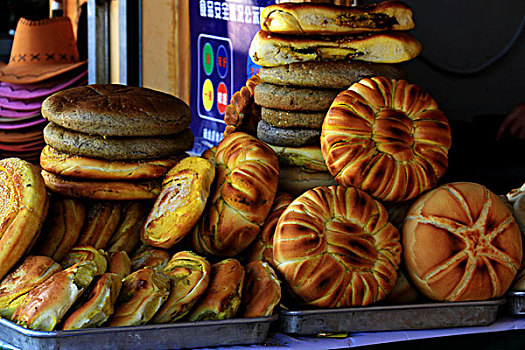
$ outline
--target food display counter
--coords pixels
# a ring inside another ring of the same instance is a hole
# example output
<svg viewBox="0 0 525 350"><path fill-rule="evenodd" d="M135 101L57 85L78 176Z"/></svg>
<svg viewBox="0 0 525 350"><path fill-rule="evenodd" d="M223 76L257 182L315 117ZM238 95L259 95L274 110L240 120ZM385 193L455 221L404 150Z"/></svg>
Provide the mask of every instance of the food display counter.
<svg viewBox="0 0 525 350"><path fill-rule="evenodd" d="M76 30L67 15L36 21L20 18L9 63L0 65L0 224L0 348L11 349L187 349L338 349L403 345L405 350L445 342L451 346L525 348L525 240L525 184L504 185L496 191L463 175L470 170L455 146L469 144L450 121L445 107L407 67L422 55L424 45L415 34L414 12L408 4L395 0L362 5L359 1L216 0L151 2L86 0L68 5L88 10L88 59L79 56L70 34L70 54L60 54L64 40L54 40L57 35ZM28 51L35 62L40 56L72 62L31 63L25 58ZM51 37L57 52L50 55L42 43ZM30 40L49 27L56 28L40 40ZM31 115L12 111L16 108L29 109Z"/></svg>

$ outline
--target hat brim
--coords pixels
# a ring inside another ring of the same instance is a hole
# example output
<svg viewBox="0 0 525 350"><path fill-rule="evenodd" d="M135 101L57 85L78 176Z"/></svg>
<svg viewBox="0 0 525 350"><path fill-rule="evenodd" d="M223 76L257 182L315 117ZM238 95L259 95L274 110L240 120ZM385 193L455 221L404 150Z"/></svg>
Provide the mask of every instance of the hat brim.
<svg viewBox="0 0 525 350"><path fill-rule="evenodd" d="M66 64L53 64L31 65L0 65L0 81L9 83L20 84L30 84L40 82L45 80L51 78L79 67L87 62L87 60L84 61Z"/></svg>
<svg viewBox="0 0 525 350"><path fill-rule="evenodd" d="M53 93L66 88L87 84L86 76L88 71L83 69L80 73L76 70L73 70L57 77L48 79L45 81L29 84L13 84L0 81L0 96L15 99L29 99L46 97Z"/></svg>

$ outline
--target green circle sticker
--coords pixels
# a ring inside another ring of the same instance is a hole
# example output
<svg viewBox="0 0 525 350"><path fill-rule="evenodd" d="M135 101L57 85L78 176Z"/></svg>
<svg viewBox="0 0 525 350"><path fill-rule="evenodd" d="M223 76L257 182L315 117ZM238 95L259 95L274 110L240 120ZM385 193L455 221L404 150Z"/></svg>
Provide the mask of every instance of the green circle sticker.
<svg viewBox="0 0 525 350"><path fill-rule="evenodd" d="M206 43L204 46L203 51L203 67L206 74L209 75L213 72L214 60L214 56L212 47L210 43Z"/></svg>

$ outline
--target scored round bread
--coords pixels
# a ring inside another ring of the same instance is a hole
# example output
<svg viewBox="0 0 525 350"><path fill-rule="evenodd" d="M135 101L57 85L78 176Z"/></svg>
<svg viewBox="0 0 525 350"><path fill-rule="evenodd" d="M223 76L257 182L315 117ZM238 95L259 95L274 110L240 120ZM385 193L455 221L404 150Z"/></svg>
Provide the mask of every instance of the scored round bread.
<svg viewBox="0 0 525 350"><path fill-rule="evenodd" d="M69 130L53 123L48 123L44 129L43 133L46 144L62 152L74 155L111 160L138 160L164 158L168 158L185 152L193 147L194 135L190 129L185 129L177 134L158 136L114 137L108 137Z"/></svg>
<svg viewBox="0 0 525 350"><path fill-rule="evenodd" d="M4 277L7 273L18 261L29 248L39 233L47 214L49 203L46 187L39 170L36 166L22 159L13 157L0 159L0 279Z"/></svg>
<svg viewBox="0 0 525 350"><path fill-rule="evenodd" d="M441 301L457 301L486 300L501 297L510 286L520 267L522 256L522 243L520 230L512 214L499 197L482 185L468 182L457 182L442 185L417 198L408 211L403 228L404 263L411 280L421 293L431 299Z"/></svg>
<svg viewBox="0 0 525 350"><path fill-rule="evenodd" d="M261 30L255 34L250 45L249 54L253 62L264 67L272 67L296 62L311 61L342 60L355 60L378 63L399 63L411 60L418 56L422 49L421 43L411 34L404 32L391 32L369 33L352 36L331 37L325 36L321 37L317 36L312 37L306 36L288 36L275 34Z"/></svg>
<svg viewBox="0 0 525 350"><path fill-rule="evenodd" d="M174 134L190 127L191 119L191 112L189 107L185 102L174 96L147 88L112 84L95 84L86 86L75 87L57 92L45 99L42 104L42 114L44 118L67 129L89 134L108 136L149 136Z"/></svg>
<svg viewBox="0 0 525 350"><path fill-rule="evenodd" d="M400 65L343 60L337 60L335 61L314 61L298 62L272 67L261 67L258 74L262 82L278 85L300 87L306 87L318 89L331 89L344 90L364 78L376 76L383 76L389 79L406 79L406 72Z"/></svg>
<svg viewBox="0 0 525 350"><path fill-rule="evenodd" d="M83 181L75 180L59 176L46 171L42 169L41 174L44 179L46 188L51 192L68 197L81 198L99 200L140 200L155 199L161 191L161 181L157 179L142 181Z"/></svg>
<svg viewBox="0 0 525 350"><path fill-rule="evenodd" d="M402 2L396 1L385 1L377 4L354 6L337 6L330 4L306 3L284 3L271 5L264 8L261 13L261 28L267 31L277 33L297 35L321 35L350 34L366 32L410 30L415 27L411 8Z"/></svg>
<svg viewBox="0 0 525 350"><path fill-rule="evenodd" d="M413 198L435 185L440 177L444 175L448 164L448 151L451 146L451 132L447 118L430 95L416 85L403 80L390 80L383 77L364 78L338 95L329 110L322 126L321 139L321 148L327 167L338 183L363 189L374 197L384 201L403 201Z"/></svg>
<svg viewBox="0 0 525 350"><path fill-rule="evenodd" d="M189 157L182 160L169 170L162 183L162 188L143 226L141 233L141 239L144 243L154 247L169 249L183 239L195 225L203 213L215 175L215 165L203 157Z"/></svg>
<svg viewBox="0 0 525 350"><path fill-rule="evenodd" d="M123 179L128 180L135 180L157 178L163 177L178 161L187 156L185 152L169 158L140 160L132 161L119 161L115 160L111 161L98 158L86 157L63 152L46 145L42 150L40 156L40 166L47 171L62 176L86 179L111 180Z"/></svg>
<svg viewBox="0 0 525 350"><path fill-rule="evenodd" d="M275 152L263 142L252 136L241 132L236 132L225 137L214 150L202 154L211 157L216 167L216 175L205 211L196 225L192 235L192 242L194 249L198 252L221 256L232 256L236 255L250 245L257 235L270 210L277 191L279 168L278 160Z"/></svg>
<svg viewBox="0 0 525 350"><path fill-rule="evenodd" d="M276 268L292 292L306 305L328 308L356 306L364 306L384 299L394 287L401 258L402 249L398 230L388 220L388 214L383 205L361 190L352 187L330 186L311 189L296 198L284 211L278 221L274 236L273 251Z"/></svg>

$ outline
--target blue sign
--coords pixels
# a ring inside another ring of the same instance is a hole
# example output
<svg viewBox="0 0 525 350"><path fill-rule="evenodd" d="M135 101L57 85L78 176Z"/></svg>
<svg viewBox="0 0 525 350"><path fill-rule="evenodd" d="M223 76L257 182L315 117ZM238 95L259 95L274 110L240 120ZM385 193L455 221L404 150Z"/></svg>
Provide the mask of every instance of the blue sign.
<svg viewBox="0 0 525 350"><path fill-rule="evenodd" d="M192 116L191 129L195 136L195 144L190 153L200 155L203 151L216 145L220 142L225 128L224 117L224 111L233 94L241 88L251 76L258 72L259 66L253 63L248 55L249 47L254 36L260 29L260 15L262 8L275 3L275 0L219 0L215 1L205 0L189 0L190 12L191 66L191 89L190 106L192 110Z"/></svg>

